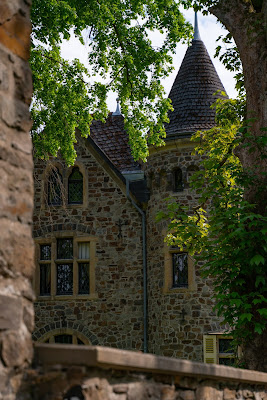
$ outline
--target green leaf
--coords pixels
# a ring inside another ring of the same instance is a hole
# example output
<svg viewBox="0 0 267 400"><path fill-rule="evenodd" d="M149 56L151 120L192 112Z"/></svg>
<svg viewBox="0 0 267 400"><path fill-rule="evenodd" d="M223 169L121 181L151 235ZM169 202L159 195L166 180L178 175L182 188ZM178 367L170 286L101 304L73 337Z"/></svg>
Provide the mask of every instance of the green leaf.
<svg viewBox="0 0 267 400"><path fill-rule="evenodd" d="M253 264L258 265L261 263L264 264L265 262L265 261L264 257L258 254L257 254L250 259L250 264L253 265Z"/></svg>

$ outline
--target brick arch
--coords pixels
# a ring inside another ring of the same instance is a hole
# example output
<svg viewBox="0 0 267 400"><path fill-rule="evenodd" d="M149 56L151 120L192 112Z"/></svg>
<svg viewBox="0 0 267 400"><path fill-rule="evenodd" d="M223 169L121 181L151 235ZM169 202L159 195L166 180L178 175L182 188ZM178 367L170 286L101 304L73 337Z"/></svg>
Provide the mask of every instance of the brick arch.
<svg viewBox="0 0 267 400"><path fill-rule="evenodd" d="M52 233L60 231L71 231L84 233L89 234L91 234L91 227L88 226L83 224L78 223L74 223L68 222L69 223L61 224L53 224L42 227L33 231L33 238L42 237L48 234L48 233Z"/></svg>
<svg viewBox="0 0 267 400"><path fill-rule="evenodd" d="M50 323L41 328L33 333L32 337L33 341L42 342L52 335L55 334L65 333L70 334L75 334L82 339L86 339L87 344L98 345L99 342L96 336L91 332L89 330L87 326L81 323L65 320L61 320L59 321Z"/></svg>

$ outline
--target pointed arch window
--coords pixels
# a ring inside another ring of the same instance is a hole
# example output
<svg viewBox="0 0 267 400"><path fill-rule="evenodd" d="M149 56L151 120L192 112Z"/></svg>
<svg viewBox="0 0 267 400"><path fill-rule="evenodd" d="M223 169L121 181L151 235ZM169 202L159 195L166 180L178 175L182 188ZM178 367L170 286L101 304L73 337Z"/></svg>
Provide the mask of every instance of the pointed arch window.
<svg viewBox="0 0 267 400"><path fill-rule="evenodd" d="M180 192L184 190L183 174L181 169L180 168L176 168L173 172L173 191L176 192Z"/></svg>
<svg viewBox="0 0 267 400"><path fill-rule="evenodd" d="M70 175L68 181L68 204L82 204L83 202L83 176L78 167L74 167L71 174Z"/></svg>
<svg viewBox="0 0 267 400"><path fill-rule="evenodd" d="M62 200L63 182L62 176L59 171L58 168L54 168L51 172L48 179L48 204L51 205L60 205L62 204Z"/></svg>

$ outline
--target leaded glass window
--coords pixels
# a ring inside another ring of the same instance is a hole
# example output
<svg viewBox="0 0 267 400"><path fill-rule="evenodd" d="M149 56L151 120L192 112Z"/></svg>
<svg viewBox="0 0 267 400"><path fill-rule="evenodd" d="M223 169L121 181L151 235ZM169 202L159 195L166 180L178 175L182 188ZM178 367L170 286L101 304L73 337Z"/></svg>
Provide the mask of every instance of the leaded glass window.
<svg viewBox="0 0 267 400"><path fill-rule="evenodd" d="M57 295L72 295L73 293L73 264L58 264L57 267Z"/></svg>
<svg viewBox="0 0 267 400"><path fill-rule="evenodd" d="M71 204L82 204L83 202L83 176L80 171L78 167L74 167L71 174L70 175L68 181L68 203Z"/></svg>
<svg viewBox="0 0 267 400"><path fill-rule="evenodd" d="M69 259L69 260L73 258L73 239L71 238L59 238L61 239L57 239L57 258L60 259Z"/></svg>
<svg viewBox="0 0 267 400"><path fill-rule="evenodd" d="M48 179L48 204L51 205L61 205L62 203L62 192L63 188L62 184L63 180L62 181L62 176L57 168L53 169Z"/></svg>
<svg viewBox="0 0 267 400"><path fill-rule="evenodd" d="M51 244L42 244L44 245L40 245L40 294L41 296L45 296L50 295L51 291Z"/></svg>
<svg viewBox="0 0 267 400"><path fill-rule="evenodd" d="M179 168L178 168L173 171L173 188L174 192L179 192L184 190L184 186L182 170Z"/></svg>
<svg viewBox="0 0 267 400"><path fill-rule="evenodd" d="M89 263L80 263L78 264L79 268L79 272L78 270L79 278L79 282L78 293L81 294L89 294L90 290L89 279Z"/></svg>
<svg viewBox="0 0 267 400"><path fill-rule="evenodd" d="M40 260L51 260L51 245L49 244L45 244L40 246Z"/></svg>
<svg viewBox="0 0 267 400"><path fill-rule="evenodd" d="M51 292L51 264L40 264L40 295L43 296L49 296Z"/></svg>
<svg viewBox="0 0 267 400"><path fill-rule="evenodd" d="M96 247L94 241L89 241L90 239L82 236L64 237L60 237L48 239L43 239L45 243L39 242L38 246L38 273L36 283L36 291L39 296L61 296L66 295L70 296L85 295L93 295L95 291L94 279L90 278L94 276L95 258L95 251ZM91 258L91 252L93 256Z"/></svg>
<svg viewBox="0 0 267 400"><path fill-rule="evenodd" d="M188 287L188 257L187 253L173 253L172 255L173 271L173 287Z"/></svg>

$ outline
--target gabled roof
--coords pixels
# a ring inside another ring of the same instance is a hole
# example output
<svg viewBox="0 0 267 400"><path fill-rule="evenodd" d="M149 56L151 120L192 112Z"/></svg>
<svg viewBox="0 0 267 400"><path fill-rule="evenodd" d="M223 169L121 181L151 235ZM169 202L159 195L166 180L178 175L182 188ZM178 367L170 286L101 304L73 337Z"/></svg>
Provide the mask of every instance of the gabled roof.
<svg viewBox="0 0 267 400"><path fill-rule="evenodd" d="M124 128L124 119L122 115L113 115L110 113L105 123L98 121L93 121L90 129L91 131L90 137L101 150L120 172L133 171L137 171L141 170L139 163L134 160L131 153L128 136Z"/></svg>
<svg viewBox="0 0 267 400"><path fill-rule="evenodd" d="M172 137L181 136L190 136L190 134L199 130L206 130L212 128L215 124L215 111L210 107L220 95L212 95L218 90L226 92L210 58L206 48L198 33L195 37L197 38L192 41L192 45L188 48L171 90L169 96L172 101L174 111L169 113L170 122L166 126L167 139Z"/></svg>

